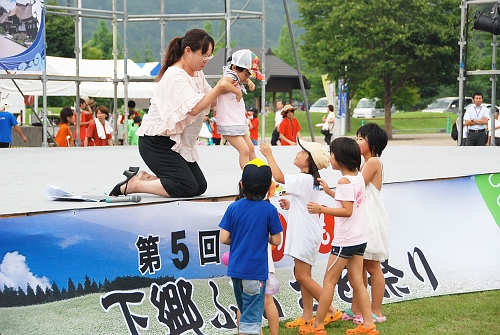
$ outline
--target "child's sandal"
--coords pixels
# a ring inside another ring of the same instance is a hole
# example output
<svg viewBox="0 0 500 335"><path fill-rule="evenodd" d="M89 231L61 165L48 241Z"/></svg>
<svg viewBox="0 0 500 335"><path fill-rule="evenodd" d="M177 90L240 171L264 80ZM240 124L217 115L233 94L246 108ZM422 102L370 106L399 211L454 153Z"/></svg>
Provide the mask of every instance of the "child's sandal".
<svg viewBox="0 0 500 335"><path fill-rule="evenodd" d="M285 323L285 328L295 328L307 325L308 323L312 323L311 324L314 322L314 318L308 321L305 320L300 317L296 318L296 319Z"/></svg>
<svg viewBox="0 0 500 335"><path fill-rule="evenodd" d="M342 319L343 315L343 313L339 310L337 310L337 312L333 314L329 314L325 317L324 322L324 324L325 326L331 323L339 320Z"/></svg>
<svg viewBox="0 0 500 335"><path fill-rule="evenodd" d="M308 334L314 334L325 335L327 334L323 324L315 328L312 327L313 322L312 322L300 327L299 329L299 333L303 335Z"/></svg>
<svg viewBox="0 0 500 335"><path fill-rule="evenodd" d="M346 334L359 334L378 335L379 333L380 332L376 329L376 325L374 324L366 328L361 324L359 324L356 328L352 329L348 329L346 330Z"/></svg>

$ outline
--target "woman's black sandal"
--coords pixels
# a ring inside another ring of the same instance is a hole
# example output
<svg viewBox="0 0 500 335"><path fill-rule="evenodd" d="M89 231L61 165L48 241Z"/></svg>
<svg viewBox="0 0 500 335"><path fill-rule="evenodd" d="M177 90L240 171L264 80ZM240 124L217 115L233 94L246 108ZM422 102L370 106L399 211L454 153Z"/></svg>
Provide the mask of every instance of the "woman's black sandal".
<svg viewBox="0 0 500 335"><path fill-rule="evenodd" d="M129 167L129 169L124 171L122 174L126 176L126 180L125 180L121 182L116 185L115 186L109 194L109 196L113 196L126 195L126 192L129 180L134 176L136 176L139 170L139 167ZM121 186L124 185L125 183L125 188L123 194L121 191Z"/></svg>

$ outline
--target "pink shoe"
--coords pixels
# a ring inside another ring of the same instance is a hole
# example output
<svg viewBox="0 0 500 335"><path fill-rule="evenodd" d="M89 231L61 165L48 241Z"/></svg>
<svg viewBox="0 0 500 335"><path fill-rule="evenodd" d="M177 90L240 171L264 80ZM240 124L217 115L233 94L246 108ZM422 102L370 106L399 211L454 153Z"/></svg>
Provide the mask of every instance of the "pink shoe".
<svg viewBox="0 0 500 335"><path fill-rule="evenodd" d="M363 317L360 315L355 315L350 308L347 308L344 312L341 318L341 320L346 321L351 321L358 317Z"/></svg>
<svg viewBox="0 0 500 335"><path fill-rule="evenodd" d="M385 316L377 317L373 312L372 314L373 322L375 323L379 323L387 321ZM363 324L363 318L360 314L360 316L357 316L352 319L355 324Z"/></svg>

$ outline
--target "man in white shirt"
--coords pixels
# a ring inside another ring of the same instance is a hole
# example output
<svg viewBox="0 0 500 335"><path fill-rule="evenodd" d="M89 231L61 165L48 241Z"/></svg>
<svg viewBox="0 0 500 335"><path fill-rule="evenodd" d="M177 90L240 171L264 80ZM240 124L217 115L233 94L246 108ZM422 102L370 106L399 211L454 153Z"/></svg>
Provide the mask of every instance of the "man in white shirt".
<svg viewBox="0 0 500 335"><path fill-rule="evenodd" d="M479 92L475 92L473 96L474 105L467 108L464 117L464 126L468 126L468 132L466 144L468 146L482 146L486 145L487 139L486 131L486 127L490 118L489 115L489 110L487 107L480 105L483 101L483 94Z"/></svg>
<svg viewBox="0 0 500 335"><path fill-rule="evenodd" d="M278 145L277 143L279 139L279 134L278 129L280 124L283 119L282 112L284 106L282 100L278 100L277 103L277 109L278 109L275 114L275 127L272 134L271 141L271 145L274 146Z"/></svg>

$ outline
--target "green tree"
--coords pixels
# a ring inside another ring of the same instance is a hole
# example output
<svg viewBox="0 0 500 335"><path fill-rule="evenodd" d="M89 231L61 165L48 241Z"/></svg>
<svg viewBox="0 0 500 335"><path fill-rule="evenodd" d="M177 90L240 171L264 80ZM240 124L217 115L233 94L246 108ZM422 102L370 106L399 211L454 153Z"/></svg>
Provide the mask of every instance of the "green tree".
<svg viewBox="0 0 500 335"><path fill-rule="evenodd" d="M84 45L83 50L83 58L88 59L113 59L113 33L109 29L104 20L100 20L98 26L92 35L92 38Z"/></svg>
<svg viewBox="0 0 500 335"><path fill-rule="evenodd" d="M30 284L28 282L26 290L26 304L31 305L31 304L35 304L36 302L35 292L34 291Z"/></svg>
<svg viewBox="0 0 500 335"><path fill-rule="evenodd" d="M67 294L69 298L72 298L76 296L76 287L74 283L71 278L68 278L68 287Z"/></svg>
<svg viewBox="0 0 500 335"><path fill-rule="evenodd" d="M441 0L432 3L426 0L372 0L360 1L328 0L313 2L306 0L297 0L299 13L302 19L299 24L306 30L302 47L302 53L310 65L322 72L327 73L333 78L348 76L351 95L361 83L382 86L384 91L385 127L388 134L392 139L392 128L390 111L393 96L405 86L421 87L429 83L442 83L449 84L456 81L458 70L457 63L460 20L460 9L455 0Z"/></svg>
<svg viewBox="0 0 500 335"><path fill-rule="evenodd" d="M45 292L43 288L39 285L37 285L36 288L36 294L35 299L36 303L42 303L45 299Z"/></svg>
<svg viewBox="0 0 500 335"><path fill-rule="evenodd" d="M72 17L52 14L47 14L45 18L46 25L45 29L46 37L46 52L48 56L52 56L74 58L75 56L75 25ZM51 0L45 3L48 5L58 5L57 0Z"/></svg>
<svg viewBox="0 0 500 335"><path fill-rule="evenodd" d="M61 293L56 282L53 282L53 283L51 287L52 293L53 291L52 295L54 299L55 300L59 300L61 296Z"/></svg>

